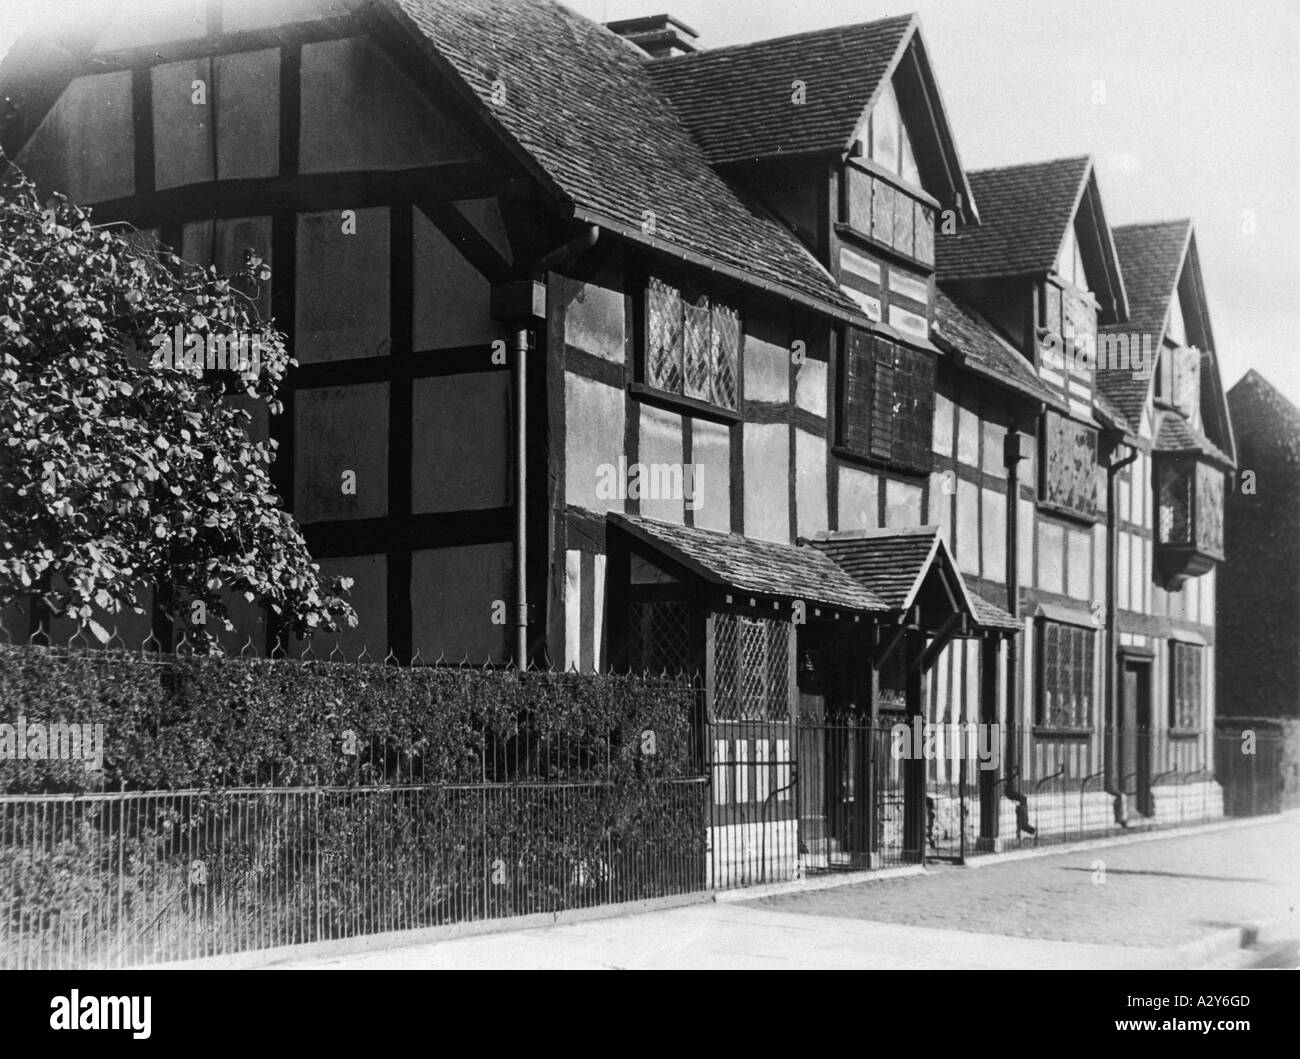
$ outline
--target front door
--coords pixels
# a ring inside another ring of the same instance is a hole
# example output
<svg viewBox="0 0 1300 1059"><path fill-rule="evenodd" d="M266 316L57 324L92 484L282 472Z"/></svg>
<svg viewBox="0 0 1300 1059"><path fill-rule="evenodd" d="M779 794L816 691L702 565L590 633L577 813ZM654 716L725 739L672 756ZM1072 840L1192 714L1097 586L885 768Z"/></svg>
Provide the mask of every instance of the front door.
<svg viewBox="0 0 1300 1059"><path fill-rule="evenodd" d="M1152 772L1151 763L1152 745L1151 660L1133 657L1124 657L1122 664L1119 731L1122 790L1133 797L1132 807L1143 816L1153 816L1154 808L1151 788Z"/></svg>
<svg viewBox="0 0 1300 1059"><path fill-rule="evenodd" d="M861 700L861 679L855 680L854 666L862 667L862 655L851 638L860 627L825 623L811 623L798 627L799 724L797 761L800 851L810 869L864 863L870 847L868 830L871 818L867 797L869 770L867 755L871 703Z"/></svg>

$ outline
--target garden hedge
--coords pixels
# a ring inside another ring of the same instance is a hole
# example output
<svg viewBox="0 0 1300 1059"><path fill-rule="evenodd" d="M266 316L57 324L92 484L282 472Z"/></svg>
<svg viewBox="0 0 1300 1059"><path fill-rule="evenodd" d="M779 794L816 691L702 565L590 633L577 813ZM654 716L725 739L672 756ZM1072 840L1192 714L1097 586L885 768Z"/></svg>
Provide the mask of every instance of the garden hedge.
<svg viewBox="0 0 1300 1059"><path fill-rule="evenodd" d="M692 762L691 729L698 694L689 681L637 676L295 661L194 655L154 659L134 653L0 645L0 722L104 724L103 772L88 771L82 762L18 760L0 761L0 793L191 789L238 786L336 786L382 783L457 783L491 781L679 777L688 774Z"/></svg>

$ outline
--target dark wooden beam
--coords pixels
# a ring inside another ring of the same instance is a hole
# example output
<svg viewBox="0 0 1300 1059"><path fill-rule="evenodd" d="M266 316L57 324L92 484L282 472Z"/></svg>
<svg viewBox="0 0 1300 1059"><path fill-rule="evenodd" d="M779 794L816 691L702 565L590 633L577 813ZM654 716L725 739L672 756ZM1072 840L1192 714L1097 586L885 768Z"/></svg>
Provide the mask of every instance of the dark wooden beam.
<svg viewBox="0 0 1300 1059"><path fill-rule="evenodd" d="M407 203L391 207L389 229L390 353L387 359L391 373L389 385L388 508L390 518L408 521L412 514L413 434L413 381L411 371L413 336L413 207ZM388 574L387 624L390 648L401 662L410 659L412 648L411 557L409 544L392 540L387 556Z"/></svg>
<svg viewBox="0 0 1300 1059"><path fill-rule="evenodd" d="M90 54L84 59L79 74L93 74L132 69L148 68L155 65L213 57L217 55L285 47L300 47L304 43L342 39L359 35L363 31L354 16L345 16L235 32L222 32L220 25L214 28L209 18L209 34L198 38L128 47Z"/></svg>
<svg viewBox="0 0 1300 1059"><path fill-rule="evenodd" d="M94 218L99 223L128 220L142 227L154 227L170 217L192 220L263 215L281 210L311 212L335 209L357 209L394 204L427 203L501 195L508 181L500 170L479 162L452 163L393 171L379 170L324 174L302 174L286 171L285 166L296 166L297 136L283 134L285 121L296 127L296 102L285 108L282 85L282 135L280 149L281 174L271 177L208 182L105 201L94 206ZM297 92L290 92L290 99L297 101Z"/></svg>
<svg viewBox="0 0 1300 1059"><path fill-rule="evenodd" d="M434 199L420 199L415 203L453 244L478 272L494 284L504 284L514 276L512 265L463 213L453 203Z"/></svg>
<svg viewBox="0 0 1300 1059"><path fill-rule="evenodd" d="M926 673L940 654L958 632L964 633L966 629L966 615L961 612L954 612L943 623L930 644L912 660L911 666Z"/></svg>
<svg viewBox="0 0 1300 1059"><path fill-rule="evenodd" d="M155 165L153 123L152 82L150 69L138 69L133 71L132 82L134 147L134 191L137 196L154 194L155 190Z"/></svg>
<svg viewBox="0 0 1300 1059"><path fill-rule="evenodd" d="M878 671L883 668L905 641L908 629L904 623L894 628L892 637L884 649L877 656L874 663L874 668ZM881 631L886 633L890 632L887 627L882 627Z"/></svg>
<svg viewBox="0 0 1300 1059"><path fill-rule="evenodd" d="M301 528L314 558L334 558L358 555L491 543L509 543L512 539L512 508L493 508L468 511L416 514L405 517L390 517L310 523Z"/></svg>

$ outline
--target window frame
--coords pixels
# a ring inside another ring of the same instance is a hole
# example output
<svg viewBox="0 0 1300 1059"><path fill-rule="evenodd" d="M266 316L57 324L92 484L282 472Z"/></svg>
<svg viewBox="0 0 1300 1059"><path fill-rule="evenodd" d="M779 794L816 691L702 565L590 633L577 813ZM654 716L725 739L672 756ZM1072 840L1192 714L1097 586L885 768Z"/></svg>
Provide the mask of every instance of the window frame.
<svg viewBox="0 0 1300 1059"><path fill-rule="evenodd" d="M635 275L634 282L636 314L632 380L627 387L634 395L656 404L691 415L727 424L741 422L744 410L743 375L744 348L746 336L741 298L727 296L669 270L644 270ZM665 388L651 379L652 322L651 311L652 288L656 283L674 292L679 309L680 326L676 342L678 349L677 363L680 375L680 389ZM709 331L705 345L710 393L708 399L687 393L687 306L702 300L707 304ZM713 361L718 310L730 311L735 317L735 348L731 364L735 397L733 408L713 400L716 369Z"/></svg>
<svg viewBox="0 0 1300 1059"><path fill-rule="evenodd" d="M1098 706L1096 684L1097 640L1098 629L1089 626L1039 617L1035 623L1035 673L1034 728L1036 733L1075 736L1088 736L1096 733ZM1086 714L1084 724L1062 724L1046 715L1046 704L1049 680L1046 662L1046 648L1049 627L1059 630L1058 635L1067 632L1087 646L1087 681L1084 688L1084 707Z"/></svg>
<svg viewBox="0 0 1300 1059"><path fill-rule="evenodd" d="M867 329L849 328L842 346L838 376L837 422L835 453L851 460L921 478L929 477L935 467L933 440L937 378L937 357L906 342ZM915 438L900 444L898 432L890 427L887 452L883 444L878 444L877 413L881 406L880 382L883 365L879 355L883 345L893 350L889 372L891 398L889 405L898 421L905 418L898 409L899 377L920 376L914 368L924 357L928 364L929 385L919 387L912 398L916 403L916 414L911 423ZM854 383L858 381L852 366L852 358L870 357L869 377L865 383L865 410L855 398ZM913 367L903 372L899 361L900 352L906 354ZM856 342L863 342L867 348L855 347ZM866 424L860 423L865 411ZM862 438L853 436L861 430Z"/></svg>
<svg viewBox="0 0 1300 1059"><path fill-rule="evenodd" d="M797 639L792 625L768 614L739 607L713 607L709 616L714 629L708 648L712 670L712 691L706 704L710 723L722 725L792 725L796 718L799 675L798 670ZM746 662L745 638L756 633L760 642L761 670ZM735 652L724 672L721 645L724 640L734 640L729 647ZM751 710L754 700L751 691L758 690L761 714ZM775 694L784 684L784 698L778 701ZM729 634L720 627L730 623L734 628ZM723 688L727 688L727 701L723 703Z"/></svg>
<svg viewBox="0 0 1300 1059"><path fill-rule="evenodd" d="M1173 735L1198 735L1203 731L1206 700L1206 682L1204 678L1204 645L1172 638L1169 642L1169 673L1167 718L1169 731ZM1192 725L1182 723L1191 716L1183 710L1188 698L1182 687L1182 680L1192 671L1179 664L1187 654L1195 661L1194 673L1196 700L1195 707L1196 723Z"/></svg>

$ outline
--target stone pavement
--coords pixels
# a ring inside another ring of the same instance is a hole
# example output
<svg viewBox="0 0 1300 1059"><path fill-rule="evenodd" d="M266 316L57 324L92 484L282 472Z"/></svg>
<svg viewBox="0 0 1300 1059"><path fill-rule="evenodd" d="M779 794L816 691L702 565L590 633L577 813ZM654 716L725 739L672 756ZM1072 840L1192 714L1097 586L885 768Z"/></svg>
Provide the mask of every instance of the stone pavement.
<svg viewBox="0 0 1300 1059"><path fill-rule="evenodd" d="M1300 815L1276 823L993 864L973 871L955 866L939 866L925 876L882 880L873 884L762 899L753 906L769 910L962 931L991 931L1007 936L1107 945L1171 947L1195 941L1210 932L1294 914L1300 899Z"/></svg>
<svg viewBox="0 0 1300 1059"><path fill-rule="evenodd" d="M1204 964L1205 957L1175 952L1230 928L1295 916L1300 902L1300 815L1285 820L1198 835L1153 838L1142 843L994 864L975 870L941 865L925 875L869 881L827 890L793 893L734 903L705 904L601 920L505 932L358 954L275 963L275 967L356 968L645 968L1165 968Z"/></svg>

